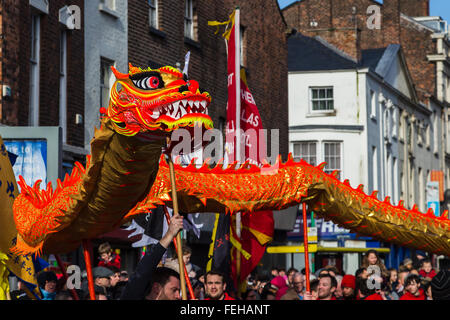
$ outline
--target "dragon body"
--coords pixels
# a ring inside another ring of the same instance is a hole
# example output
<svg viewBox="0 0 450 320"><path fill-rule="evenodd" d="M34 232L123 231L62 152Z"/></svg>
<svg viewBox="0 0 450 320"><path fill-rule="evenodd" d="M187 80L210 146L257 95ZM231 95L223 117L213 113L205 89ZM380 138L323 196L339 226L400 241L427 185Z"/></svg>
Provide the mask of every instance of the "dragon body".
<svg viewBox="0 0 450 320"><path fill-rule="evenodd" d="M79 164L63 182L59 182L55 190L49 185L46 190L40 190L38 182L33 188L28 186L20 178L21 193L14 203L14 217L18 231L17 244L11 249L17 253L59 253L68 252L78 247L83 239L94 238L116 228L136 215L147 212L158 205L172 206L169 166L162 155L165 137L178 128L191 128L199 123L206 129L212 128L212 122L206 111L211 101L209 94L200 90L197 81L188 79L176 69L170 67L143 70L130 65L130 74L122 74L113 69L117 80L112 90L110 104L91 144L92 153L87 159L86 168ZM225 167L220 164L211 169L206 163L199 169L192 163L186 167L175 164L176 185L180 211L185 213L208 212L232 213L282 209L304 202L317 214L359 234L371 236L383 241L440 254L450 255L450 223L445 214L437 219L431 210L422 215L415 206L412 210L404 209L402 202L396 206L377 199L375 194L370 195L364 194L362 186L353 189L348 181L340 182L334 173L330 175L323 172L324 164L314 167L304 161L294 162L291 155L285 164L279 159L276 164L259 167L246 163L237 168L235 163Z"/></svg>

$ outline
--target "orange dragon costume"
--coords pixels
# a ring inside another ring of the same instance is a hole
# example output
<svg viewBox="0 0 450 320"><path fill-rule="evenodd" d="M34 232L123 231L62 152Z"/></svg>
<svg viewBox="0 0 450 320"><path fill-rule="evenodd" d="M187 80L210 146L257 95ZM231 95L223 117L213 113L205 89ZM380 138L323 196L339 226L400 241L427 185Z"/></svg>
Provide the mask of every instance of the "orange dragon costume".
<svg viewBox="0 0 450 320"><path fill-rule="evenodd" d="M113 69L117 79L112 89L110 103L102 122L101 129L96 131L91 144L92 154L87 157L86 168L79 164L63 182L59 181L55 189L49 184L46 190L40 190L39 181L32 187L27 186L22 178L18 182L21 187L21 193L14 202L14 217L18 233L17 242L11 251L22 254L61 253L69 252L79 247L83 239L91 239L117 228L135 215L143 213L159 205L172 206L169 166L162 155L166 135L179 128L190 128L200 123L206 130L212 128L212 120L206 113L211 100L210 95L200 89L196 81L187 79L180 71L172 67L145 70L131 66L129 73L123 74ZM176 184L180 211L185 213L206 212L232 213L282 209L304 202L318 215L358 234L370 236L383 241L440 254L450 255L450 223L445 214L436 218L431 210L424 214L418 211L416 206L411 210L404 208L402 202L395 207L388 200L378 201L376 194L366 195L362 186L353 189L348 181L340 182L334 173L330 175L323 172L324 163L315 168L304 161L295 162L290 155L286 163L282 163L281 158L273 165L268 164L261 168L246 163L237 168L234 163L225 168L220 164L211 169L206 163L199 169L193 163L187 167L176 165Z"/></svg>

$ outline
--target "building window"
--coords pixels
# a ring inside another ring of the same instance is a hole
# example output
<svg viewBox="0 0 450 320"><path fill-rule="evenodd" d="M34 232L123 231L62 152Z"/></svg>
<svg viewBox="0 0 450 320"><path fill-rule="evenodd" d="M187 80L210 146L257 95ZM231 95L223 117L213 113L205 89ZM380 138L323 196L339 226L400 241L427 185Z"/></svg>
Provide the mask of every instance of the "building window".
<svg viewBox="0 0 450 320"><path fill-rule="evenodd" d="M148 0L149 6L149 26L155 29L157 29L159 28L158 17L158 0Z"/></svg>
<svg viewBox="0 0 450 320"><path fill-rule="evenodd" d="M194 1L192 0L185 0L185 10L184 25L185 37L189 38L190 39L195 40L194 33Z"/></svg>
<svg viewBox="0 0 450 320"><path fill-rule="evenodd" d="M323 88L311 88L311 99L312 111L321 111L319 112L333 111L334 109L333 87L325 87Z"/></svg>
<svg viewBox="0 0 450 320"><path fill-rule="evenodd" d="M377 118L376 117L376 95L374 91L372 90L370 90L370 117L373 119Z"/></svg>
<svg viewBox="0 0 450 320"><path fill-rule="evenodd" d="M112 11L115 11L116 9L116 0L101 0L101 2L100 3L106 8Z"/></svg>
<svg viewBox="0 0 450 320"><path fill-rule="evenodd" d="M112 75L113 77L111 68L114 64L112 61L104 58L101 59L100 82L100 106L106 108L108 108L109 104L110 92L111 89Z"/></svg>
<svg viewBox="0 0 450 320"><path fill-rule="evenodd" d="M324 148L324 160L327 164L324 170L324 172L330 174L337 169L338 173L337 178L341 180L342 170L342 163L341 142L324 142L323 146Z"/></svg>
<svg viewBox="0 0 450 320"><path fill-rule="evenodd" d="M59 102L59 124L62 129L63 143L67 143L67 31L63 30L60 35L60 79Z"/></svg>
<svg viewBox="0 0 450 320"><path fill-rule="evenodd" d="M433 137L433 151L436 155L439 151L439 137L438 133L439 133L438 127L439 123L438 124L439 119L436 110L434 113L433 111L433 116L432 116L434 136Z"/></svg>
<svg viewBox="0 0 450 320"><path fill-rule="evenodd" d="M378 160L377 149L374 145L372 148L372 158L373 184L373 191L374 191L378 190L379 186L378 185Z"/></svg>
<svg viewBox="0 0 450 320"><path fill-rule="evenodd" d="M317 164L317 143L315 142L301 142L297 143L293 143L293 154L294 160L298 162L302 159L304 160L308 163L314 166L318 165Z"/></svg>
<svg viewBox="0 0 450 320"><path fill-rule="evenodd" d="M29 110L29 126L39 126L39 110L40 70L40 15L33 15L31 19L31 45L30 68L30 87Z"/></svg>

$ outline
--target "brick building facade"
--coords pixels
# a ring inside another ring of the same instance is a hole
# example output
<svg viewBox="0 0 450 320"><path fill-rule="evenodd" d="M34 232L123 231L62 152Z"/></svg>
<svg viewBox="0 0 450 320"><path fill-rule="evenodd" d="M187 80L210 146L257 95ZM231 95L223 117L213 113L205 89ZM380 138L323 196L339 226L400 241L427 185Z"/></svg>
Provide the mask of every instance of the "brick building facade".
<svg viewBox="0 0 450 320"><path fill-rule="evenodd" d="M63 100L67 109L67 114L61 119L66 119L64 143L69 146L80 147L84 146L83 128L76 121L76 115L84 116L84 43L83 18L84 0L26 1L5 0L1 2L0 9L1 29L1 84L11 88L11 96L2 98L0 108L0 125L15 126L60 126L60 105ZM81 29L69 29L64 15L60 16L61 9L75 4L81 10L77 18L80 23ZM64 89L61 83L64 76Z"/></svg>
<svg viewBox="0 0 450 320"><path fill-rule="evenodd" d="M240 5L244 53L243 64L246 68L249 87L254 97L262 118L264 129L279 129L280 147L279 152L286 158L288 151L287 68L286 26L276 0L262 1L257 0L245 1L218 0L210 1L203 0L191 1L192 5L192 34L186 37L185 30L186 17L185 12L187 1L170 0L156 1L157 19L156 27L149 27L149 4L136 0L129 0L128 4L129 22L128 42L129 46L129 60L133 65L144 66L175 65L179 63L183 69L185 53L191 52L189 76L198 81L202 87L210 93L213 99L209 110L216 129L223 125L226 118L227 92L227 60L225 43L220 34L215 34L216 28L208 26L208 21L226 21L236 5Z"/></svg>
<svg viewBox="0 0 450 320"><path fill-rule="evenodd" d="M420 101L427 104L430 96L436 96L436 73L434 63L430 63L426 57L436 51L436 44L431 37L433 32L410 17L429 16L429 0L385 0L383 4L372 0L333 1L329 0L303 0L294 3L283 10L284 17L289 27L294 28L303 34L309 36L319 36L345 53L355 60L361 60L361 50L368 49L382 48L392 44L401 44ZM378 9L380 16L378 27L375 18Z"/></svg>

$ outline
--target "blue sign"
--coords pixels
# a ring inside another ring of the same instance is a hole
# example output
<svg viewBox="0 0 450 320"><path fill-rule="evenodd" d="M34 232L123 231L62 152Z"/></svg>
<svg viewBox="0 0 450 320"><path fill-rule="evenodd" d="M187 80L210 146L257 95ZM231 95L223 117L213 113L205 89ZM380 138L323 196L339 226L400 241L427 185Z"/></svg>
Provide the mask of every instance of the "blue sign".
<svg viewBox="0 0 450 320"><path fill-rule="evenodd" d="M428 200L427 205L428 210L429 208L433 209L435 216L439 217L440 215L440 205L439 201L429 201Z"/></svg>
<svg viewBox="0 0 450 320"><path fill-rule="evenodd" d="M42 180L41 188L45 188L47 183L47 140L4 140L7 151L18 156L17 157L13 169L17 182L19 179L19 175L23 177L28 185L32 186L38 180Z"/></svg>
<svg viewBox="0 0 450 320"><path fill-rule="evenodd" d="M318 240L341 240L345 239L372 240L372 237L367 237L359 236L347 229L342 228L335 224L331 221L326 221L323 219L315 219L315 227L317 227L317 232ZM303 240L303 220L301 216L297 216L296 222L292 231L287 233L288 240ZM308 226L311 226L311 220L308 216Z"/></svg>

